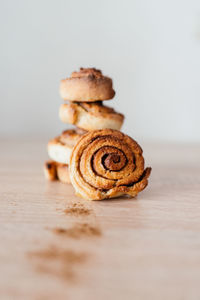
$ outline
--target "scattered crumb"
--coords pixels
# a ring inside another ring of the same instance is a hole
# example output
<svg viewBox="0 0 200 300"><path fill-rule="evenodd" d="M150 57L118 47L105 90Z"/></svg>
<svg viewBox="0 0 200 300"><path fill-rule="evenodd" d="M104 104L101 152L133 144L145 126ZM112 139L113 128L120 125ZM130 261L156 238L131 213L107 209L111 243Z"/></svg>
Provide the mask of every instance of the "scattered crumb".
<svg viewBox="0 0 200 300"><path fill-rule="evenodd" d="M73 203L71 206L64 210L65 213L68 214L77 216L84 215L89 215L91 213L91 209L89 209L83 205L83 204L79 202L80 203Z"/></svg>
<svg viewBox="0 0 200 300"><path fill-rule="evenodd" d="M75 268L76 266L86 262L88 256L86 253L74 251L69 249L58 249L58 248L54 246L46 249L35 252L33 252L29 253L29 257L36 259L37 259L37 263L36 268L38 272L51 274L62 279L70 281L74 281L77 277L76 269Z"/></svg>
<svg viewBox="0 0 200 300"><path fill-rule="evenodd" d="M96 226L93 226L87 223L82 223L84 224L76 224L72 227L67 229L63 228L56 228L52 230L56 234L65 236L77 239L82 237L89 236L87 237L95 236L99 236L102 234L100 229Z"/></svg>

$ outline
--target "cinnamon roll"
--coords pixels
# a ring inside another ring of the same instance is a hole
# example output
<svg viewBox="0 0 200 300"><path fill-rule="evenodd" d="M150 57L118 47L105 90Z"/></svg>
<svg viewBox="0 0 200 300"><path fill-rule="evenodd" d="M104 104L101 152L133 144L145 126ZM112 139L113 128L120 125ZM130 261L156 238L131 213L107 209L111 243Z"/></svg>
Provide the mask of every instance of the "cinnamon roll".
<svg viewBox="0 0 200 300"><path fill-rule="evenodd" d="M59 136L49 141L48 144L47 148L49 156L51 159L59 163L65 164L69 164L71 153L73 148L77 142L80 138L86 131L83 130L79 128L75 129L70 129L65 131Z"/></svg>
<svg viewBox="0 0 200 300"><path fill-rule="evenodd" d="M57 174L58 180L62 182L63 183L71 183L69 173L69 166L67 164L63 164L57 163Z"/></svg>
<svg viewBox="0 0 200 300"><path fill-rule="evenodd" d="M86 102L90 102L113 99L115 92L112 86L112 79L103 75L101 71L94 68L80 68L80 72L72 72L71 77L61 80L60 87L60 94L63 99L71 101L76 101L80 102L82 101Z"/></svg>
<svg viewBox="0 0 200 300"><path fill-rule="evenodd" d="M44 171L45 177L46 179L51 181L56 180L57 180L57 173L56 166L56 162L52 161L47 161L46 163L45 161L44 167Z"/></svg>
<svg viewBox="0 0 200 300"><path fill-rule="evenodd" d="M46 179L51 180L49 181L58 180L64 183L70 183L70 180L68 166L67 164L61 164L54 161L46 161L44 165L44 171Z"/></svg>
<svg viewBox="0 0 200 300"><path fill-rule="evenodd" d="M79 103L75 102L71 102L67 104L62 104L60 108L59 115L62 122L67 123L74 124L79 127L88 131L101 129L108 128L120 130L123 123L124 118L123 114L118 113L113 109L107 106L105 106L100 102L91 103L83 102Z"/></svg>
<svg viewBox="0 0 200 300"><path fill-rule="evenodd" d="M151 168L144 168L144 159L142 154L142 150L138 143L128 136L116 130L105 129L103 130L91 131L83 136L77 143L72 152L69 169L71 182L75 189L77 195L89 200L98 200L116 197L126 194L134 197L147 186L149 177L151 172Z"/></svg>

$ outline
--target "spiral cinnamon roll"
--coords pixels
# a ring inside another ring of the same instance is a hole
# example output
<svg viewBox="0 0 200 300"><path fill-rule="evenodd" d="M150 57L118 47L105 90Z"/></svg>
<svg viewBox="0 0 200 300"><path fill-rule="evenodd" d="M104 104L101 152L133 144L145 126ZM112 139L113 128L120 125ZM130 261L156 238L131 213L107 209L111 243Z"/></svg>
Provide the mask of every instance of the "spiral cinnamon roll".
<svg viewBox="0 0 200 300"><path fill-rule="evenodd" d="M75 102L73 103L71 102L67 104L62 104L60 108L59 115L62 122L67 123L74 124L79 127L83 129L88 131L101 129L108 128L120 130L123 123L124 118L123 114L118 113L113 109L107 106L103 106L102 102L89 103L85 102L79 103Z"/></svg>
<svg viewBox="0 0 200 300"><path fill-rule="evenodd" d="M70 129L65 131L59 136L55 138L50 140L47 147L49 157L56 162L64 164L69 164L71 153L73 148L77 142L80 138L86 131L83 130L79 128L75 129Z"/></svg>
<svg viewBox="0 0 200 300"><path fill-rule="evenodd" d="M141 147L130 137L116 130L107 129L103 130L94 131L84 135L77 143L72 152L69 169L71 182L75 189L77 195L89 200L98 200L116 197L126 194L131 196L135 196L147 186L151 168L144 169L144 160Z"/></svg>
<svg viewBox="0 0 200 300"><path fill-rule="evenodd" d="M80 72L73 72L69 78L61 80L60 87L60 94L63 99L71 101L76 101L80 102L82 101L86 102L90 102L113 99L115 92L112 86L112 79L103 75L101 71L94 68L80 68Z"/></svg>
<svg viewBox="0 0 200 300"><path fill-rule="evenodd" d="M54 161L46 161L44 165L44 172L46 179L51 180L49 181L58 180L64 183L70 183L69 171L68 166L67 164L61 164Z"/></svg>

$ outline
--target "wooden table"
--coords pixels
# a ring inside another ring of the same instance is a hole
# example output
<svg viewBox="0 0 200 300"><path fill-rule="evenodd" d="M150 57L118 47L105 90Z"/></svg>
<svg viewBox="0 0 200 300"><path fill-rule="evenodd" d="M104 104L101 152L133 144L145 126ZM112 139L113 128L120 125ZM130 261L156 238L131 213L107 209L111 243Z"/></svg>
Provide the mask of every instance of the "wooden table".
<svg viewBox="0 0 200 300"><path fill-rule="evenodd" d="M83 201L74 196L73 188L69 185L65 185L58 182L46 182L43 176L42 165L47 156L46 151L45 141L21 140L1 140L0 155L0 271L0 299L90 299L160 299L200 299L200 145L142 144L147 165L151 165L153 169L148 188L135 199L122 198L108 201L91 202ZM83 223L92 224L101 231L101 235L96 235L75 237L64 234L56 234L54 228L61 228L68 229ZM75 215L65 213L65 209L70 207L77 201L81 201L91 212L87 215ZM61 253L56 256L48 253L53 249ZM69 253L76 253L77 257L68 258Z"/></svg>

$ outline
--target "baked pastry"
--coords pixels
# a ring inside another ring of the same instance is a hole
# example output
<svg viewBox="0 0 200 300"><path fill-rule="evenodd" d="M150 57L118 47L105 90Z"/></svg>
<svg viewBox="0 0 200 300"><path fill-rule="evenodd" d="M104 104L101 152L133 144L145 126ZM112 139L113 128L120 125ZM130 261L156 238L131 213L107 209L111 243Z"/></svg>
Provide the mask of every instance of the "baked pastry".
<svg viewBox="0 0 200 300"><path fill-rule="evenodd" d="M79 103L75 102L70 102L67 104L62 104L60 108L59 115L62 122L67 123L74 124L79 127L88 131L101 129L108 128L120 130L123 123L124 118L123 114L118 113L113 109L107 106L105 106L100 102L91 103L83 102Z"/></svg>
<svg viewBox="0 0 200 300"><path fill-rule="evenodd" d="M62 182L63 183L71 183L69 173L69 166L67 164L63 164L57 163L57 174L58 180Z"/></svg>
<svg viewBox="0 0 200 300"><path fill-rule="evenodd" d="M68 166L67 164L61 164L54 161L46 161L44 165L44 171L46 179L50 180L51 181L55 180L59 180L64 183L70 183L69 171Z"/></svg>
<svg viewBox="0 0 200 300"><path fill-rule="evenodd" d="M84 135L77 143L72 152L69 169L71 182L75 189L77 195L89 200L98 200L116 197L126 194L131 196L135 196L147 186L148 182L148 178L151 172L151 168L144 169L144 160L141 147L130 137L116 130L105 129L103 130L92 131Z"/></svg>
<svg viewBox="0 0 200 300"><path fill-rule="evenodd" d="M44 171L45 177L46 179L51 181L56 180L57 180L57 173L56 166L56 162L52 161L47 161L46 163L45 161L44 167Z"/></svg>
<svg viewBox="0 0 200 300"><path fill-rule="evenodd" d="M52 139L48 142L47 150L48 150L49 157L53 160L59 163L65 164L69 164L71 153L73 148L77 142L80 138L80 137L87 132L79 128L75 129L70 129L65 131L59 136Z"/></svg>
<svg viewBox="0 0 200 300"><path fill-rule="evenodd" d="M60 87L60 92L61 98L71 101L86 102L91 102L104 100L108 100L114 98L115 92L112 87L112 79L103 75L101 71L94 68L80 68L80 72L72 72L71 77L61 80Z"/></svg>

